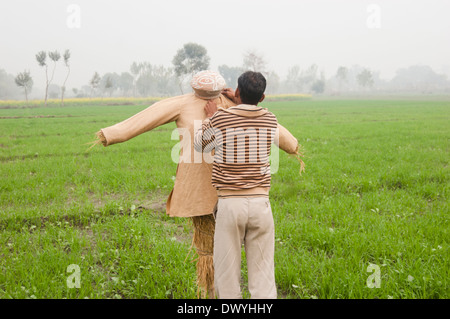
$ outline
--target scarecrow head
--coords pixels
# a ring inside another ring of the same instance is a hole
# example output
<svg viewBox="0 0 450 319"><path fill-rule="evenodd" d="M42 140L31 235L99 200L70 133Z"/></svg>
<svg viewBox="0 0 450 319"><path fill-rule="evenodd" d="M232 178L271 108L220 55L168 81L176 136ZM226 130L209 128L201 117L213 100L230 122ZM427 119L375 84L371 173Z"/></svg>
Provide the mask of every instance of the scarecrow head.
<svg viewBox="0 0 450 319"><path fill-rule="evenodd" d="M195 74L192 79L190 83L197 97L203 99L214 99L218 97L226 86L226 83L224 79L219 73L208 70L204 70L206 71L201 71Z"/></svg>

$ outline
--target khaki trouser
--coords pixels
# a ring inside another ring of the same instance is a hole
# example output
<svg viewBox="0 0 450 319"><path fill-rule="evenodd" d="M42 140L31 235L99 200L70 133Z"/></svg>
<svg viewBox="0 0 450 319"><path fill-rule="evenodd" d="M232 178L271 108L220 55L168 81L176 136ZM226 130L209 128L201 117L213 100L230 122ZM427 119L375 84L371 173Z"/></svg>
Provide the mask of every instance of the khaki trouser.
<svg viewBox="0 0 450 319"><path fill-rule="evenodd" d="M231 197L227 198L219 198L218 202L214 240L214 250L215 288L217 297L223 299L242 299L240 288L241 268L241 247L244 243L247 261L248 277L248 285L251 298L262 299L276 299L277 295L274 273L274 223L270 203L268 197Z"/></svg>

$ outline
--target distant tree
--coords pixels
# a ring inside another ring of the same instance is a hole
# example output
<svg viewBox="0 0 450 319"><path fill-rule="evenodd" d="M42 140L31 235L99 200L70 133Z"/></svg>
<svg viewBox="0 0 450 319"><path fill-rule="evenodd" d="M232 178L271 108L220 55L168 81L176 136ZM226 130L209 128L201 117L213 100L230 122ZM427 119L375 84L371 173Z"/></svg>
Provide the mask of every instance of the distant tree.
<svg viewBox="0 0 450 319"><path fill-rule="evenodd" d="M8 73L4 70L0 68L0 100L5 99L17 98L22 97L23 93L22 89L17 86L15 82L15 77L17 76Z"/></svg>
<svg viewBox="0 0 450 319"><path fill-rule="evenodd" d="M272 71L271 71L266 74L267 85L266 90L267 95L268 94L274 94L278 93L279 88L280 84L280 78L276 72Z"/></svg>
<svg viewBox="0 0 450 319"><path fill-rule="evenodd" d="M137 81L140 75L143 68L143 64L141 63L133 62L130 67L130 71L133 77L133 96L136 97L137 85Z"/></svg>
<svg viewBox="0 0 450 319"><path fill-rule="evenodd" d="M128 92L134 88L134 80L133 75L132 75L128 72L122 72L120 76L119 83L119 87L122 92L123 95L126 96L128 95Z"/></svg>
<svg viewBox="0 0 450 319"><path fill-rule="evenodd" d="M177 86L178 79L171 68L167 68L162 65L153 65L148 62L142 62L142 70L136 84L138 93L142 96L166 96L174 94L178 91Z"/></svg>
<svg viewBox="0 0 450 319"><path fill-rule="evenodd" d="M320 75L320 78L315 80L313 84L311 85L311 89L314 93L319 94L320 94L324 93L326 85L326 80L325 75L323 70Z"/></svg>
<svg viewBox="0 0 450 319"><path fill-rule="evenodd" d="M175 73L179 80L179 85L182 95L184 90L182 88L184 77L188 75L192 75L197 72L208 69L210 60L206 48L201 45L194 43L186 43L182 48L178 50L172 61L174 68Z"/></svg>
<svg viewBox="0 0 450 319"><path fill-rule="evenodd" d="M153 67L150 63L146 62L143 62L142 65L141 71L138 79L136 83L137 90L140 95L143 96L147 96L151 95L151 92L154 92L156 84L155 81L153 74Z"/></svg>
<svg viewBox="0 0 450 319"><path fill-rule="evenodd" d="M99 86L100 89L101 87L102 92L106 94L111 97L114 93L116 90L120 88L120 76L118 73L114 72L109 72L102 76Z"/></svg>
<svg viewBox="0 0 450 319"><path fill-rule="evenodd" d="M176 76L171 68L167 68L162 65L157 66L153 66L152 70L153 76L155 83L155 94L161 96L167 96L171 94L176 92Z"/></svg>
<svg viewBox="0 0 450 319"><path fill-rule="evenodd" d="M396 71L396 75L394 77L390 82L391 87L398 90L398 89L402 90L413 91L431 92L432 90L447 89L450 87L450 83L447 79L446 75L436 73L430 66L424 65L415 65L405 68L401 68Z"/></svg>
<svg viewBox="0 0 450 319"><path fill-rule="evenodd" d="M227 86L235 88L237 87L237 81L239 77L244 71L245 70L241 67L230 67L226 65L221 65L217 68L219 72L225 80L227 84Z"/></svg>
<svg viewBox="0 0 450 319"><path fill-rule="evenodd" d="M23 88L26 99L27 103L28 101L28 92L30 92L32 88L33 84L33 80L31 76L29 71L25 71L23 72L18 74L15 79L15 82L17 86Z"/></svg>
<svg viewBox="0 0 450 319"><path fill-rule="evenodd" d="M91 88L91 97L94 92L98 87L100 83L101 79L100 75L96 72L95 72L89 83Z"/></svg>
<svg viewBox="0 0 450 319"><path fill-rule="evenodd" d="M343 66L340 66L337 71L336 76L339 82L339 90L342 91L342 87L343 83L347 82L348 80L348 73L349 73L347 68Z"/></svg>
<svg viewBox="0 0 450 319"><path fill-rule="evenodd" d="M104 87L106 92L109 92L109 96L111 97L113 90L113 84L112 80L110 76L109 75L106 79L105 85Z"/></svg>
<svg viewBox="0 0 450 319"><path fill-rule="evenodd" d="M61 103L64 107L64 96L66 89L66 85L65 87L68 78L70 74L70 69L69 60L71 55L69 50L67 50L64 52L63 59L64 63L67 69L67 74L65 79L61 88Z"/></svg>
<svg viewBox="0 0 450 319"><path fill-rule="evenodd" d="M374 83L373 75L371 71L367 69L363 69L357 76L357 80L359 85L364 88L368 87L372 87Z"/></svg>
<svg viewBox="0 0 450 319"><path fill-rule="evenodd" d="M268 72L267 71L267 63L264 58L263 55L260 54L254 50L248 50L250 51L246 51L243 55L243 67L245 71L250 70L250 71L259 72L266 76Z"/></svg>
<svg viewBox="0 0 450 319"><path fill-rule="evenodd" d="M45 95L44 102L47 107L48 89L49 84L48 73L48 65L46 61L47 55L48 54L44 51L41 51L36 54L36 59L40 67L45 67L46 82L45 89Z"/></svg>
<svg viewBox="0 0 450 319"><path fill-rule="evenodd" d="M300 76L301 70L299 65L295 65L289 68L288 69L288 70L285 81L283 87L285 92L288 93L298 93L302 91L302 84L300 80Z"/></svg>
<svg viewBox="0 0 450 319"><path fill-rule="evenodd" d="M310 90L311 90L312 85L317 81L318 71L318 66L315 64L313 64L305 70L301 72L300 78L300 82Z"/></svg>
<svg viewBox="0 0 450 319"><path fill-rule="evenodd" d="M299 93L306 92L312 90L312 85L317 81L318 77L318 66L315 64L313 64L307 68L302 70L298 64L294 66L289 68L285 83L285 90L289 93Z"/></svg>
<svg viewBox="0 0 450 319"><path fill-rule="evenodd" d="M59 52L55 50L56 51L50 52L48 54L49 58L54 62L54 66L53 68L52 75L49 81L49 85L53 80L54 76L57 62L58 62L61 57L60 53Z"/></svg>
<svg viewBox="0 0 450 319"><path fill-rule="evenodd" d="M325 88L325 81L321 79L319 80L317 80L312 84L311 89L314 92L318 94L320 94L324 92Z"/></svg>

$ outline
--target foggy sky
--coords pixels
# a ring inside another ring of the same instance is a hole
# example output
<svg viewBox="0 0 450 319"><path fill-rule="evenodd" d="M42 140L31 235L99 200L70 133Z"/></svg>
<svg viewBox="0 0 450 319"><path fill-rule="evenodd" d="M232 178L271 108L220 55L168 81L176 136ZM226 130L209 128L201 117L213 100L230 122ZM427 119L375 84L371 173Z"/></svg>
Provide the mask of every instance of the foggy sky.
<svg viewBox="0 0 450 319"><path fill-rule="evenodd" d="M197 42L206 48L211 59L211 69L217 69L217 65L242 66L242 54L248 50L255 50L264 55L269 68L283 77L289 67L297 64L303 67L316 63L328 78L333 75L340 65L349 66L357 64L379 72L382 79L393 78L396 69L418 64L429 65L437 72L450 74L450 0L444 0L273 0L231 0L227 1L205 0L42 0L0 0L0 68L14 75L26 69L31 71L36 88L42 88L45 77L42 69L38 67L35 56L38 51L60 50L61 55L66 48L72 51L71 66L72 72L67 85L69 89L87 84L95 71L100 73L129 71L130 63L144 61L169 67L176 51L188 42ZM71 12L67 10L72 3L80 7L80 28L70 28L67 23ZM369 28L367 21L373 11L367 12L370 4L374 4L379 8L380 28ZM63 64L59 62L53 83L60 85L65 74Z"/></svg>

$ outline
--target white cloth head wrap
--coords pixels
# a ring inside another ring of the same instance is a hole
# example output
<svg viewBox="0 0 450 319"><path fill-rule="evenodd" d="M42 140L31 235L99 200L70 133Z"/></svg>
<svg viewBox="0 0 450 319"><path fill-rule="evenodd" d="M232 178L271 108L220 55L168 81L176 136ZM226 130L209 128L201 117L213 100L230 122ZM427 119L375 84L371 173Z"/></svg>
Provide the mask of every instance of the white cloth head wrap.
<svg viewBox="0 0 450 319"><path fill-rule="evenodd" d="M201 71L195 74L192 79L190 83L194 91L196 96L203 99L213 99L219 97L222 90L226 87L226 83L223 77L219 73L209 70L204 70L206 71Z"/></svg>

